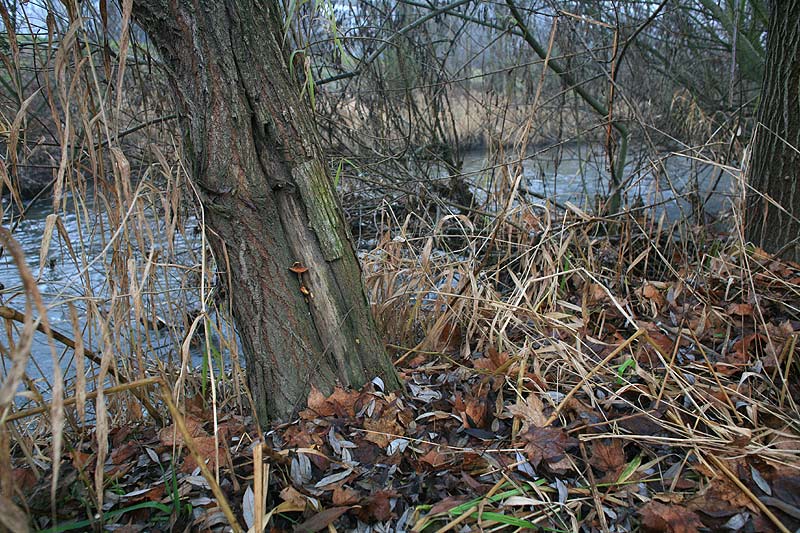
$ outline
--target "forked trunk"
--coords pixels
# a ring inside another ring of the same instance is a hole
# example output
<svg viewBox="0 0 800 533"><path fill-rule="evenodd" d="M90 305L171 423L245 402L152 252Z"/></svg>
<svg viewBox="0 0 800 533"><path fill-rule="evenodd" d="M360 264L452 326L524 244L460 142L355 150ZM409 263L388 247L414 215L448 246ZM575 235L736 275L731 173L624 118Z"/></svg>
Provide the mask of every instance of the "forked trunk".
<svg viewBox="0 0 800 533"><path fill-rule="evenodd" d="M304 403L311 384L328 391L337 383L358 387L377 374L392 388L400 385L377 332L364 291L360 267L320 149L309 109L299 97L297 83L291 79L284 54L282 25L275 3L250 0L134 0L134 16L155 43L172 76L178 99L185 117L187 158L192 164L192 178L200 193L219 270L230 270L234 317L244 347L248 378L261 421L290 415ZM294 263L309 269L301 274L289 270Z"/></svg>

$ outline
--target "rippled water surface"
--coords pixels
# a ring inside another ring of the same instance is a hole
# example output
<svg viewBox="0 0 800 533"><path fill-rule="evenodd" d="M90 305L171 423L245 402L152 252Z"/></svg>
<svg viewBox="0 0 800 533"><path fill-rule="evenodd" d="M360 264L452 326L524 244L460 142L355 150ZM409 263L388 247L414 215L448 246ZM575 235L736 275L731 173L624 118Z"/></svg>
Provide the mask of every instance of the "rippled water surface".
<svg viewBox="0 0 800 533"><path fill-rule="evenodd" d="M87 298L92 298L101 313L110 296L104 268L113 255L105 247L112 235L99 215L92 215L95 210L91 200L82 209L84 216L79 218L71 207L61 219L75 251L74 259L64 240L54 235L43 266L40 271L40 252L51 203L47 199L32 205L13 233L25 253L28 268L39 280L39 288L47 307L51 327L73 337L67 304L73 301L85 329ZM696 190L707 212L712 214L728 207L736 181L732 174L692 158L674 155L655 161L632 154L625 171L630 180L624 195L630 205L640 196L645 205L658 204L657 213L674 220L692 216L697 205L688 193ZM536 195L591 208L597 195L606 194L608 186L605 156L600 148L571 146L556 157L552 152L535 155L525 161L523 186ZM197 293L198 276L186 268L199 266L201 239L191 229L197 225L197 220L189 219L184 222L184 233L176 232L168 262L182 267L156 267L147 300L156 308L165 307L173 318L198 306ZM136 332L127 334L129 343L146 344L146 353L164 361L176 361L181 332L176 328L159 331L143 328ZM484 152L467 155L463 168L478 198L484 198L500 175L501 167L490 164ZM25 304L20 292L21 283L18 271L7 253L0 260L0 280L5 288L2 293L4 304L22 311ZM52 375L51 354L44 335L36 334L29 371L31 376L45 379ZM164 223L154 214L145 233L152 235L151 242L145 243L145 249L134 251L142 265L152 249L161 250L159 257L166 257L169 243L163 242ZM84 338L89 348L100 351L99 330L86 328ZM66 366L72 353L57 345L58 354L66 356L61 366ZM193 355L195 365L200 361L201 351L195 348ZM90 280L91 292L86 291L80 277ZM86 248L81 249L80 242L90 243Z"/></svg>

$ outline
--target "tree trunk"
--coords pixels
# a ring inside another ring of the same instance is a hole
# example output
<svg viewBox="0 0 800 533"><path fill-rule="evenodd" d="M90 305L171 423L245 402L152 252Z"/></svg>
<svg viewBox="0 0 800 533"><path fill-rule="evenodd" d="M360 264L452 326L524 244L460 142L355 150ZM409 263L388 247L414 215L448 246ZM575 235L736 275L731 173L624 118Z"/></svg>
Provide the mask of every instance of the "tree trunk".
<svg viewBox="0 0 800 533"><path fill-rule="evenodd" d="M337 385L359 387L377 374L392 389L400 384L378 335L364 290L360 267L319 144L309 108L299 97L299 86L289 75L278 3L253 0L135 0L134 15L159 50L170 73L185 118L187 159L192 163L192 178L200 194L219 270L229 269L235 321L243 343L249 384L261 421L290 416L305 402L311 383L325 392ZM289 270L296 262L309 269L301 274Z"/></svg>
<svg viewBox="0 0 800 533"><path fill-rule="evenodd" d="M800 175L800 0L776 0L771 3L771 12L767 38L767 55L758 116L759 121L754 139L749 178L753 191L748 191L747 238L767 251L795 261L800 261L800 221L800 188L798 182Z"/></svg>

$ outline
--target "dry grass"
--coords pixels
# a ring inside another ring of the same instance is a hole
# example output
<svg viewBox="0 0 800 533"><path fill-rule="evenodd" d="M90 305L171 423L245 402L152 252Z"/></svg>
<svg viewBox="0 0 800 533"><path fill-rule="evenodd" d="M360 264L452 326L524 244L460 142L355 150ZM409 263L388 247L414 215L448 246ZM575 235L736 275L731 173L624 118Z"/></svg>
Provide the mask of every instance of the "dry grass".
<svg viewBox="0 0 800 533"><path fill-rule="evenodd" d="M414 530L515 526L512 517L559 530L630 528L638 521L619 512L655 501L701 505L706 494L721 487L744 500L741 506L770 521L774 516L752 489L754 467L772 482L797 473L800 429L797 348L800 276L797 266L780 263L744 243L736 202L724 236L684 219L674 223L655 216L651 205L603 219L579 207L534 203L521 193L519 167L504 164L481 205L462 211L441 203L440 213L402 210L398 201L372 213L376 246L362 257L366 283L389 348L409 386L404 397L417 415L441 414L415 392L417 386L441 391L458 445L408 434L418 450L432 446L450 458L486 461L468 473L488 489L458 506L432 511L429 500L402 515ZM238 521L240 500L228 502L219 480L250 484L252 468L256 508L276 519L263 505L290 484L287 465L259 450L246 466L221 459L219 449L246 450L246 442L263 440L260 429L249 426L235 447L218 435L220 419L250 410L227 302L215 297L214 263L207 250L203 218L179 154L181 141L167 127L159 86L137 88L136 68L86 55L90 34L81 22L57 21L58 44L34 39L11 55L3 80L13 80L20 92L1 103L7 156L0 164L3 187L13 188L21 169L45 152L53 175L52 202L38 256L26 257L10 232L1 230L0 241L19 272L20 285L5 287L0 406L0 523L11 530L48 525L70 495L59 494L61 472L90 451L98 468L81 470L76 482L89 516L101 508L115 482L105 474L118 428L175 427L171 459L179 461L181 445L188 447L227 521ZM539 112L545 135L579 125L552 121L542 106L513 108L511 100L484 109L479 121L465 99L454 104L452 122L469 137L489 134L502 147L530 134L530 117ZM577 452L544 464L533 480L525 444L538 428L562 429L577 440ZM206 403L215 454L212 469L187 426L192 399ZM4 226L16 229L30 207L13 193L1 212ZM29 498L18 476L25 472L48 486L47 510ZM480 447L463 435L466 429L496 430L495 425L511 429L493 446ZM597 465L596 458L616 444L626 451L616 477ZM48 338L51 365L40 369L30 356L33 337ZM50 263L70 276L43 294ZM692 113L692 134L708 130L708 117ZM485 399L482 410L469 403L459 412L459 397ZM40 69L35 87L29 68L35 55ZM215 340L193 348L197 337ZM177 517L183 495L171 504ZM376 431L353 426L353 435ZM661 166L654 150L649 163ZM274 475L261 462L277 465ZM298 452L287 446L281 458ZM149 125L125 136L137 124ZM40 143L46 130L56 134Z"/></svg>
<svg viewBox="0 0 800 533"><path fill-rule="evenodd" d="M475 385L489 381L495 417L513 418L512 447L529 427L556 424L578 437L586 467L574 465L584 490L569 490L568 496L546 487L519 487L500 468L495 489L476 501L474 506L556 528L554 514L568 530L590 522L607 530L610 509L637 508L652 500L699 506L706 494L724 484L780 530L782 523L738 478L754 483L743 465L758 465L794 477L800 467L797 363L798 265L785 265L743 243L736 220L728 237L707 233L707 229L647 218L650 211L611 220L596 218L579 211L555 212L520 202L504 216L481 228L461 216L448 217L425 232L409 232L410 220L396 221L364 261L376 313L407 377L454 371L460 380ZM594 444L594 455L609 441L627 449L626 470L617 482L598 486L585 450ZM705 472L707 488L681 491L676 485L686 470ZM460 508L448 526L467 523L480 528L480 515ZM539 509L531 513L510 513L508 506L527 504ZM491 497L501 486L512 490L499 499ZM597 512L584 516L587 502L594 502Z"/></svg>

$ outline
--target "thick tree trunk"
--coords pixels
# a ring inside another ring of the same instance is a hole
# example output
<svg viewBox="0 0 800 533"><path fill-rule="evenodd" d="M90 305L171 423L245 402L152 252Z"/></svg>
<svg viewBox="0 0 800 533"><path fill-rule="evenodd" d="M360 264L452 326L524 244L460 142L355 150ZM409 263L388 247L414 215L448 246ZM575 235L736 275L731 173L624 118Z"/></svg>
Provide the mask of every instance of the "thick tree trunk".
<svg viewBox="0 0 800 533"><path fill-rule="evenodd" d="M219 269L230 268L234 318L244 346L248 378L261 421L288 416L304 403L311 384L328 391L336 384L358 387L377 374L392 388L400 384L376 330L363 287L360 267L320 149L308 106L299 98L297 85L290 77L282 44L282 26L276 3L251 0L135 0L133 14L155 44L171 73L186 118L188 159L193 163L192 176L201 195ZM309 270L300 276L310 295L302 294L298 274L288 269L297 262Z"/></svg>
<svg viewBox="0 0 800 533"><path fill-rule="evenodd" d="M800 261L800 182L800 73L800 0L773 0L771 4L771 12L767 40L767 55L759 111L759 122L754 140L749 179L754 191L748 191L747 236L749 240L770 252L795 261Z"/></svg>

